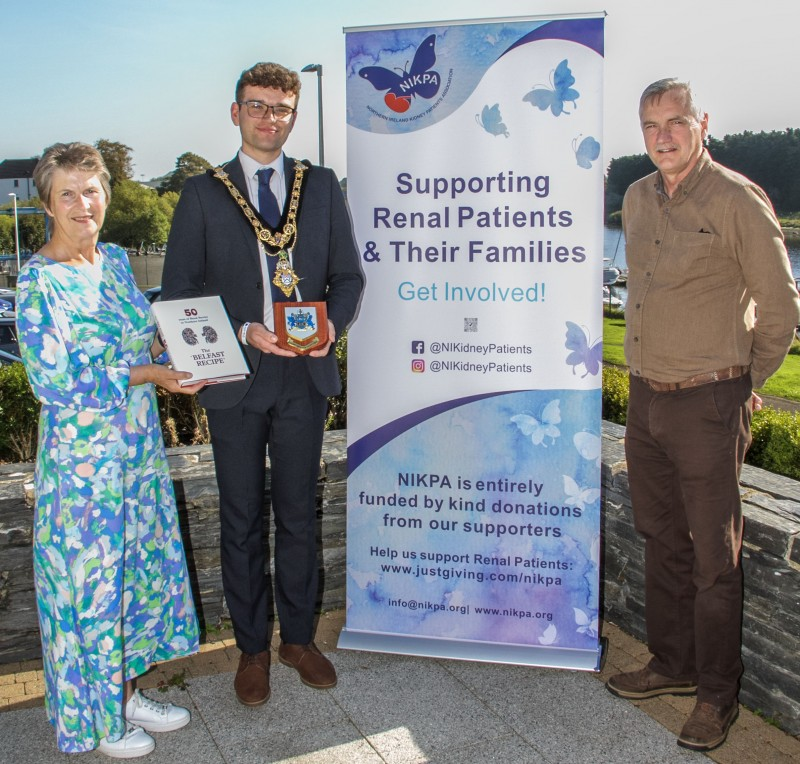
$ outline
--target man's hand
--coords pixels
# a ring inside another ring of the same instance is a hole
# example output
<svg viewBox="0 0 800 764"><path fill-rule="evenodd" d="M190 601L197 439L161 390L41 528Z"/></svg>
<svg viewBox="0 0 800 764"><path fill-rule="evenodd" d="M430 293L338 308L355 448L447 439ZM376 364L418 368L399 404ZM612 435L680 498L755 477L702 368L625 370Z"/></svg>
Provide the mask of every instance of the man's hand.
<svg viewBox="0 0 800 764"><path fill-rule="evenodd" d="M754 392L753 391L751 400L752 406L752 411L754 412L762 410L763 406L763 402L761 397Z"/></svg>
<svg viewBox="0 0 800 764"><path fill-rule="evenodd" d="M270 331L262 323L250 323L246 333L247 344L252 346L264 353L273 354L286 357L295 357L298 355L291 351L280 348L277 344L278 339L276 334Z"/></svg>
<svg viewBox="0 0 800 764"><path fill-rule="evenodd" d="M335 342L336 334L334 326L330 318L328 321L328 343L319 349L309 353L309 357L323 357L327 355L331 347Z"/></svg>

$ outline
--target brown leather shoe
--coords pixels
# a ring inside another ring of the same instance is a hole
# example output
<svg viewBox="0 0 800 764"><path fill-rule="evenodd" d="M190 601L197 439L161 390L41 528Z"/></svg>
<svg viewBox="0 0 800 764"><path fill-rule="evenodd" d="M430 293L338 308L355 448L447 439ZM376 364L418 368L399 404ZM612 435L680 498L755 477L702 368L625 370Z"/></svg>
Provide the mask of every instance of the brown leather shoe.
<svg viewBox="0 0 800 764"><path fill-rule="evenodd" d="M234 688L238 699L243 705L254 706L266 703L270 696L271 692L269 684L270 653L268 650L253 654L242 653L234 681Z"/></svg>
<svg viewBox="0 0 800 764"><path fill-rule="evenodd" d="M319 650L313 642L306 645L281 643L278 652L278 656L281 663L297 670L303 683L313 688L320 689L326 689L334 687L337 683L336 671L332 664Z"/></svg>
<svg viewBox="0 0 800 764"><path fill-rule="evenodd" d="M738 702L734 701L726 706L716 706L706 702L698 702L683 728L677 741L680 746L697 751L710 751L721 745L726 739L729 730L738 715Z"/></svg>
<svg viewBox="0 0 800 764"><path fill-rule="evenodd" d="M644 699L667 694L680 695L691 695L696 693L697 685L695 681L683 681L675 680L657 673L648 667L639 670L617 674L609 678L605 687L613 694L626 699Z"/></svg>

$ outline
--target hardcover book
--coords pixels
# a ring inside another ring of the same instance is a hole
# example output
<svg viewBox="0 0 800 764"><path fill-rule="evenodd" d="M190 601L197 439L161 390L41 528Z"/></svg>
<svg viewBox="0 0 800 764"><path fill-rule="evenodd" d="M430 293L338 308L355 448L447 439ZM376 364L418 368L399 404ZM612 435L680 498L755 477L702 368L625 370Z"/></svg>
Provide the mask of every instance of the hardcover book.
<svg viewBox="0 0 800 764"><path fill-rule="evenodd" d="M242 380L250 373L247 363L232 327L220 296L201 297L155 302L151 308L172 365L177 370L192 373L192 378L180 382L181 387L201 381L211 384Z"/></svg>

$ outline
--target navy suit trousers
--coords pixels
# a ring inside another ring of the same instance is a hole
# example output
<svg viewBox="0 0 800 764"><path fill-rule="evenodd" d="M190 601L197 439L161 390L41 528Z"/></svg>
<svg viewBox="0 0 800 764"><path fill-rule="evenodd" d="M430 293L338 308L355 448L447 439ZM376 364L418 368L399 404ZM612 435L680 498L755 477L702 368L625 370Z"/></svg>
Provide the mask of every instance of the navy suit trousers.
<svg viewBox="0 0 800 764"><path fill-rule="evenodd" d="M270 461L270 494L275 526L275 601L283 642L303 645L312 641L318 578L316 490L318 480L327 400L315 387L302 359L264 355L257 374L245 397L233 408L207 410L220 497L222 570L224 591L239 649L252 654L269 649L270 598L268 589L265 514L265 481L267 453Z"/></svg>

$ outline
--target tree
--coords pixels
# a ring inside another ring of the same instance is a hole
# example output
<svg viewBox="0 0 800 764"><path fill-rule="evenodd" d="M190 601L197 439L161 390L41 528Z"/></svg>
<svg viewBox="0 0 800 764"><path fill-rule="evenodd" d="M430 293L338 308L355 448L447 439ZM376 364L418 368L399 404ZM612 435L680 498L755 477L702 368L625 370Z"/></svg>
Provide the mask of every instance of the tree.
<svg viewBox="0 0 800 764"><path fill-rule="evenodd" d="M606 182L605 199L605 208L607 216L616 211L620 210L622 206L622 200L629 185L639 179L653 172L655 168L647 154L639 154L620 157L612 159L609 165Z"/></svg>
<svg viewBox="0 0 800 764"><path fill-rule="evenodd" d="M208 169L213 167L207 160L200 156L191 152L186 152L177 158L175 170L169 175L167 180L160 185L159 192L173 192L180 193L186 180L190 177L204 173Z"/></svg>
<svg viewBox="0 0 800 764"><path fill-rule="evenodd" d="M777 209L787 213L800 211L800 128L786 130L754 133L748 130L740 134L727 135L722 139L709 137L707 143L710 152L715 160L743 174L763 188Z"/></svg>
<svg viewBox="0 0 800 764"><path fill-rule="evenodd" d="M776 131L755 133L748 131L739 134L727 135L721 139L709 136L706 142L709 151L714 160L745 176L764 189L777 210L787 215L800 211L800 128L790 128L783 131ZM646 153L612 159L609 165L606 190L606 215L621 208L622 198L629 185L640 178L654 171L654 167Z"/></svg>
<svg viewBox="0 0 800 764"><path fill-rule="evenodd" d="M20 249L24 251L36 252L45 244L45 219L44 215L36 214L19 215L19 227ZM29 202L26 206L32 206Z"/></svg>
<svg viewBox="0 0 800 764"><path fill-rule="evenodd" d="M19 239L20 252L36 252L45 244L45 214L31 214L20 211L18 215ZM16 249L14 223L13 215L2 215L0 219L0 253L14 253ZM20 205L26 207L34 207L43 211L43 205L39 197L33 197ZM1 205L0 209L13 210L13 203Z"/></svg>
<svg viewBox="0 0 800 764"><path fill-rule="evenodd" d="M14 220L12 216L0 216L0 253L15 253L15 241Z"/></svg>
<svg viewBox="0 0 800 764"><path fill-rule="evenodd" d="M130 180L133 176L133 170L132 149L124 144L104 139L99 139L95 144L95 148L99 151L111 176L111 183L112 189L119 183L124 180Z"/></svg>
<svg viewBox="0 0 800 764"><path fill-rule="evenodd" d="M156 191L131 180L123 180L118 183L114 190L111 202L107 210L101 239L128 247L154 244L159 246L166 243L174 208L171 197L165 200L159 197Z"/></svg>
<svg viewBox="0 0 800 764"><path fill-rule="evenodd" d="M158 195L158 202L160 207L164 213L169 219L171 221L180 196L177 192L168 191Z"/></svg>

